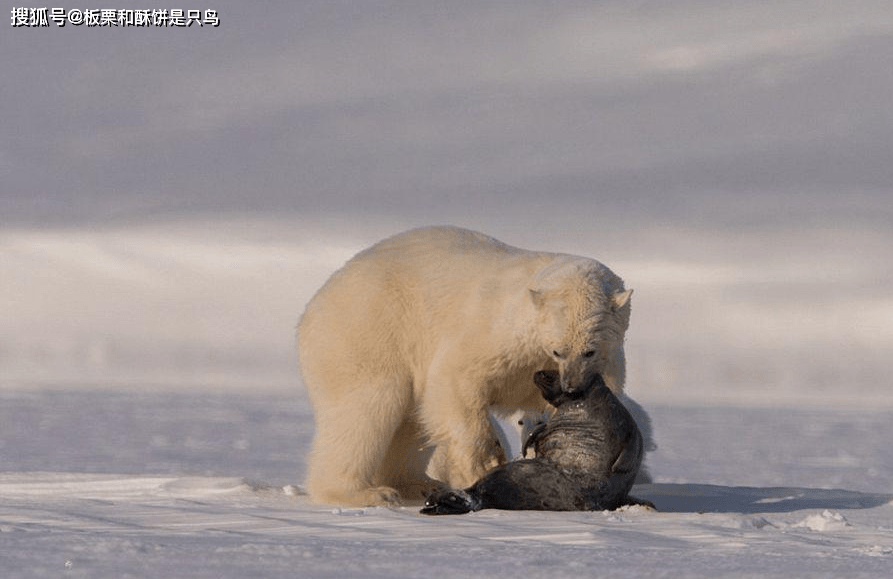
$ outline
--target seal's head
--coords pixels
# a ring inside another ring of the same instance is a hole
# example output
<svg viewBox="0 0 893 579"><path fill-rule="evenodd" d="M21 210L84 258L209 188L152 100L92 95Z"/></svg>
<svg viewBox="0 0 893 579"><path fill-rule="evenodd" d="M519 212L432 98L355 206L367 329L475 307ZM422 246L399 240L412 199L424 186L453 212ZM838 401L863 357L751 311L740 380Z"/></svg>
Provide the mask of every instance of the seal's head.
<svg viewBox="0 0 893 579"><path fill-rule="evenodd" d="M534 382L540 390L543 397L548 403L557 408L568 402L583 399L592 391L606 386L605 382L600 374L593 374L591 378L582 387L570 392L565 391L562 387L559 372L552 370L544 370L534 373Z"/></svg>

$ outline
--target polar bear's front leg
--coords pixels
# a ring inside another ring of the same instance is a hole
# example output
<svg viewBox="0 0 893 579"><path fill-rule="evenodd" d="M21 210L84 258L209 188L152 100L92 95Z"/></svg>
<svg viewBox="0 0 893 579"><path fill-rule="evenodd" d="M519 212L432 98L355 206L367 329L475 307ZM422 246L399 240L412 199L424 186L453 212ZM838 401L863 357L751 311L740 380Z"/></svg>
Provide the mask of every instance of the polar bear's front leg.
<svg viewBox="0 0 893 579"><path fill-rule="evenodd" d="M435 479L446 483L453 488L464 488L470 486L491 469L506 462L506 454L502 446L489 418L487 406L483 404L479 407L464 404L458 399L435 401L443 397L433 397L422 406L423 418L432 441L437 444L428 469L429 475Z"/></svg>

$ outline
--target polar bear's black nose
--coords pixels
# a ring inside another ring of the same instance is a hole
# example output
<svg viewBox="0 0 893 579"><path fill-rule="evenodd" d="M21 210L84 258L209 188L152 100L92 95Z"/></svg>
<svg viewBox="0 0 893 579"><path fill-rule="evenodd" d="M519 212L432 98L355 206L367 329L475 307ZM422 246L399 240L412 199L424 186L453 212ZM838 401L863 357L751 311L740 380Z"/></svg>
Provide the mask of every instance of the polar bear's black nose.
<svg viewBox="0 0 893 579"><path fill-rule="evenodd" d="M583 395L592 389L605 386L605 383L600 373L596 373L584 378L574 379L566 376L561 378L561 388L564 393L571 397L578 397Z"/></svg>
<svg viewBox="0 0 893 579"><path fill-rule="evenodd" d="M561 379L561 389L564 393L569 395L573 395L581 393L585 391L585 384L579 381L573 381L569 379Z"/></svg>

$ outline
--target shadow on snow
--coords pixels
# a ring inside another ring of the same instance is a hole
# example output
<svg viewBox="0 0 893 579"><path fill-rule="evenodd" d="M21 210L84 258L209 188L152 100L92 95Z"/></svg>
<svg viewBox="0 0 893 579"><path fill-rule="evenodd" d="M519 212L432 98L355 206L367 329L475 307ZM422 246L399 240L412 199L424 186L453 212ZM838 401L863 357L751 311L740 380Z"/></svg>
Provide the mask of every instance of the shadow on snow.
<svg viewBox="0 0 893 579"><path fill-rule="evenodd" d="M837 489L815 489L788 487L735 487L700 484L672 484L656 483L635 486L632 492L636 497L652 501L661 512L699 513L706 512L754 514L763 513L782 513L808 509L868 509L891 502L893 495L857 492Z"/></svg>

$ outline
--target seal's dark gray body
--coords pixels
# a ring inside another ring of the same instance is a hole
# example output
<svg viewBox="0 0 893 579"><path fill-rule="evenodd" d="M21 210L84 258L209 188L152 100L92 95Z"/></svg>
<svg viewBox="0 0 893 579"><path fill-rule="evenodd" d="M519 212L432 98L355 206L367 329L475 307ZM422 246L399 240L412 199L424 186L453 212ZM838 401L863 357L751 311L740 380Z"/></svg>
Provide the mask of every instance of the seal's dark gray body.
<svg viewBox="0 0 893 579"><path fill-rule="evenodd" d="M512 510L612 510L627 504L649 504L628 496L643 458L643 439L634 419L597 374L583 389L569 394L561 390L557 371L536 372L534 380L546 400L556 408L555 415L534 430L526 441L522 452L525 457L529 446L534 448L537 458L517 460L494 469L466 490L442 489L430 494L421 512L425 514L457 514L489 508Z"/></svg>

